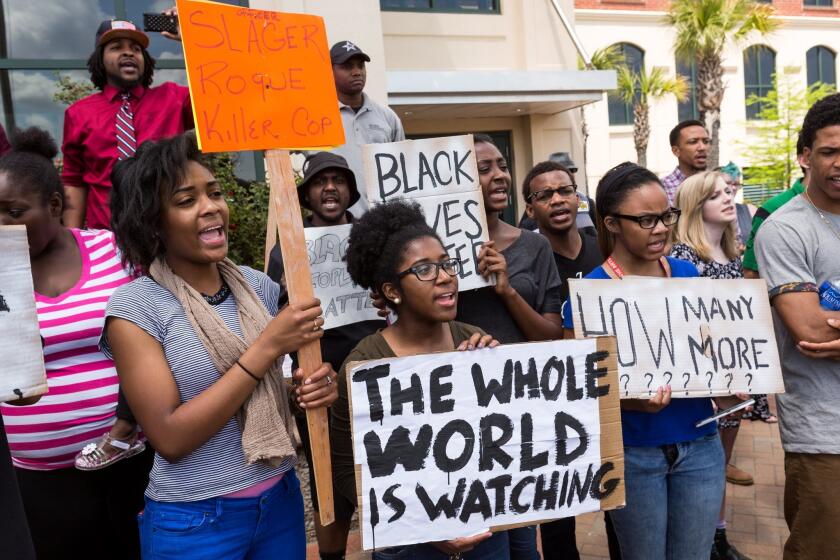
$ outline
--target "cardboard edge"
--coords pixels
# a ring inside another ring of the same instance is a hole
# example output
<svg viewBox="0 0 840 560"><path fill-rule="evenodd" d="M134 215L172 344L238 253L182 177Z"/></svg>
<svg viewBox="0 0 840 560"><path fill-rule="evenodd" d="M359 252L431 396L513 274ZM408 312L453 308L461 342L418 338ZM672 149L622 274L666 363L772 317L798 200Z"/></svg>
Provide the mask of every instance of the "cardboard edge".
<svg viewBox="0 0 840 560"><path fill-rule="evenodd" d="M620 482L611 495L601 501L601 510L609 510L624 506L626 502L625 497L623 434L622 430L619 395L617 390L618 384L617 361L616 355L617 349L617 342L615 337L597 337L596 344L598 351L605 351L609 353L606 363L608 372L606 376L598 380L598 386L609 386L611 389L608 394L599 400L599 412L602 431L600 441L602 461L611 460L614 465L613 475L620 477ZM615 425L611 433L605 435L605 426Z"/></svg>

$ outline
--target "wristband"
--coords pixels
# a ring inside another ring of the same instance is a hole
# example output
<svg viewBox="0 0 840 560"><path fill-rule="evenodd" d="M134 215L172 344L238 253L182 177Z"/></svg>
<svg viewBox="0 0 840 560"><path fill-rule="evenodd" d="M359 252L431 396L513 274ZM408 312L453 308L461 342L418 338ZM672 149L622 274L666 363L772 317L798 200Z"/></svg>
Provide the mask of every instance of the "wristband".
<svg viewBox="0 0 840 560"><path fill-rule="evenodd" d="M235 363L249 376L253 379L258 383L262 380L255 375L238 360Z"/></svg>

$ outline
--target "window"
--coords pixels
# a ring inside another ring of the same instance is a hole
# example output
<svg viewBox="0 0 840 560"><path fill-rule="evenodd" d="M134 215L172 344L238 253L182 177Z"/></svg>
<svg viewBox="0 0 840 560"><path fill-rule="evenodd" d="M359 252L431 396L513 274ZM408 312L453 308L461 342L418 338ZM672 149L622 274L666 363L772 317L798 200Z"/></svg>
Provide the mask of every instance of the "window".
<svg viewBox="0 0 840 560"><path fill-rule="evenodd" d="M833 7L833 0L803 0L803 5L806 7Z"/></svg>
<svg viewBox="0 0 840 560"><path fill-rule="evenodd" d="M625 102L621 98L617 93L613 92L608 94L608 103L609 125L625 125L633 123L633 105ZM620 43L619 46L625 62L631 71L637 74L642 71L644 64L644 51L634 45L627 43Z"/></svg>
<svg viewBox="0 0 840 560"><path fill-rule="evenodd" d="M686 79L688 87L685 101L678 102L678 120L681 122L687 120L699 120L700 116L697 101L697 96L696 75L697 73L695 60L689 63L676 59L676 73L682 76Z"/></svg>
<svg viewBox="0 0 840 560"><path fill-rule="evenodd" d="M807 51L806 55L807 77L807 82L809 86L819 82L831 85L836 86L836 55L832 50L824 46L815 46Z"/></svg>
<svg viewBox="0 0 840 560"><path fill-rule="evenodd" d="M0 108L7 133L15 127L39 126L47 130L61 146L64 112L67 105L53 98L58 90L58 77L69 77L75 82L90 85L86 62L94 47L95 33L101 21L108 19L127 19L142 27L142 13L147 12L160 12L161 0L64 0L60 2L34 2L30 0L0 0ZM156 60L154 84L170 81L186 85L186 75L181 44L167 39L156 33L149 33L150 43L148 50ZM254 171L240 173L240 169L262 167L262 158L255 164L251 164L243 152L240 156L237 172L242 178L253 180L257 178ZM247 6L247 0L222 0L226 3ZM175 4L170 2L163 7Z"/></svg>
<svg viewBox="0 0 840 560"><path fill-rule="evenodd" d="M745 97L747 101L751 96L764 97L773 90L773 79L775 71L775 52L767 46L761 45L754 45L746 49L743 54L744 62ZM746 104L746 117L750 120L756 120L762 108L760 103Z"/></svg>
<svg viewBox="0 0 840 560"><path fill-rule="evenodd" d="M468 13L487 13L496 14L500 13L500 0L380 0L380 6L382 11L414 11L437 12Z"/></svg>

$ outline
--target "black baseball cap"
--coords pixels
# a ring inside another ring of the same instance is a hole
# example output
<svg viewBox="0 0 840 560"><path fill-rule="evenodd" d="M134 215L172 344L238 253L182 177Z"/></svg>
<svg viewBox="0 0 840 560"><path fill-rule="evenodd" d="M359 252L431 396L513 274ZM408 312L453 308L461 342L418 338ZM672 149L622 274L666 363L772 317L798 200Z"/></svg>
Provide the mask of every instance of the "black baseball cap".
<svg viewBox="0 0 840 560"><path fill-rule="evenodd" d="M327 169L340 169L346 171L350 193L350 201L348 207L354 205L360 198L360 194L358 190L354 173L350 168L345 158L340 155L331 152L321 151L307 156L303 165L303 179L297 188L300 203L302 207L309 208L305 200L305 192L311 180L319 173Z"/></svg>
<svg viewBox="0 0 840 560"><path fill-rule="evenodd" d="M330 51L331 64L341 64L353 57L359 56L367 62L370 62L370 57L362 51L359 47L349 40L336 42L331 48Z"/></svg>
<svg viewBox="0 0 840 560"><path fill-rule="evenodd" d="M550 161L561 164L568 169L573 174L577 172L578 168L577 166L571 158L568 152L555 152L550 155L549 158Z"/></svg>
<svg viewBox="0 0 840 560"><path fill-rule="evenodd" d="M106 20L101 22L96 34L95 47L102 45L112 40L125 37L133 40L139 44L142 48L147 49L149 45L149 37L142 31L138 29L132 22L123 20Z"/></svg>

